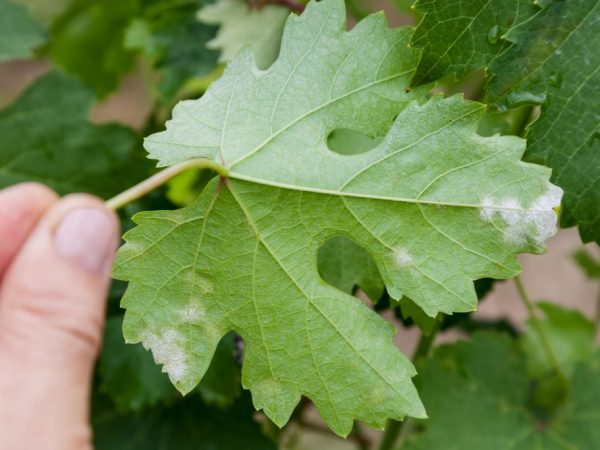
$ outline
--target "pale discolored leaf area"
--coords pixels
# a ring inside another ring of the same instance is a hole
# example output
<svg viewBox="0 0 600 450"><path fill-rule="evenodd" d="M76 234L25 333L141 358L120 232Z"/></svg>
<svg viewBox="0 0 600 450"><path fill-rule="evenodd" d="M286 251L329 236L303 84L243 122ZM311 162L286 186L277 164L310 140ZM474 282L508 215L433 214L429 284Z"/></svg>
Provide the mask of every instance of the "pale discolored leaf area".
<svg viewBox="0 0 600 450"><path fill-rule="evenodd" d="M220 0L216 3L206 5L198 14L198 18L203 23L220 26L217 36L207 43L207 47L221 51L219 62L230 62L243 47L248 47L253 51L257 66L262 69L267 68L278 57L281 37L286 19L290 13L288 8L276 5L266 5L258 9L251 9L244 0Z"/></svg>
<svg viewBox="0 0 600 450"><path fill-rule="evenodd" d="M212 181L193 205L176 211L145 212L134 217L139 226L128 233L115 270L115 277L131 282L121 304L127 309L123 330L129 342L144 342L181 392L189 392L202 379L221 336L233 329L244 338L246 349L241 383L252 392L253 403L280 426L285 424L302 395L311 399L328 425L339 434L349 434L354 419L382 428L388 418L424 417L424 410L411 380L415 369L393 344L394 328L360 301L324 283L317 270L318 247L334 236L347 236L371 254L392 298L408 296L429 315L474 310L477 300L472 281L483 277L506 278L518 273L517 253L544 251L543 241L554 234L560 190L549 183L549 169L520 162L525 142L516 137L480 137L475 131L484 106L458 97L425 99L426 88L405 92L419 54L408 46L411 29L388 29L381 14L370 16L346 33L343 1L335 0L309 3L304 14L287 20L279 59L266 71L257 70L250 50L241 53L200 100L183 102L175 109L166 131L149 137L145 143L150 155L165 167L197 156L215 160L228 169L228 177ZM374 137L386 136L370 151L344 156L327 148L327 136L340 127Z"/></svg>
<svg viewBox="0 0 600 450"><path fill-rule="evenodd" d="M12 0L0 0L0 61L29 57L34 49L46 40L46 34L42 27L33 19L26 6L14 3Z"/></svg>

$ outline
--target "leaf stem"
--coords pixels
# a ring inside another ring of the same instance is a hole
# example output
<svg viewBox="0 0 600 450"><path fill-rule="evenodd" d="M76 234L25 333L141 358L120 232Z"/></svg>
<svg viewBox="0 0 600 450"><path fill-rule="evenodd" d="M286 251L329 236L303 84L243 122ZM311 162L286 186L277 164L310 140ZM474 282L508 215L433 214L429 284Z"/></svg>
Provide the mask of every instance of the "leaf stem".
<svg viewBox="0 0 600 450"><path fill-rule="evenodd" d="M549 341L537 316L535 306L531 301L526 291L521 278L517 275L514 280L520 298L527 310L532 324L536 331L544 349L555 368L557 374L563 381L568 382L568 379L562 368L556 355Z"/></svg>
<svg viewBox="0 0 600 450"><path fill-rule="evenodd" d="M146 179L138 184L106 201L106 206L115 211L136 200L144 196L165 183L175 176L190 169L210 169L214 171L222 177L227 177L229 173L227 169L215 161L204 158L193 158L167 168Z"/></svg>
<svg viewBox="0 0 600 450"><path fill-rule="evenodd" d="M439 313L437 317L434 325L429 335L422 333L412 358L412 362L416 362L420 359L428 356L432 347L438 332L440 329L443 318L443 314ZM409 418L405 418L403 421L389 420L385 428L384 434L380 443L379 450L392 450L402 432L405 425Z"/></svg>

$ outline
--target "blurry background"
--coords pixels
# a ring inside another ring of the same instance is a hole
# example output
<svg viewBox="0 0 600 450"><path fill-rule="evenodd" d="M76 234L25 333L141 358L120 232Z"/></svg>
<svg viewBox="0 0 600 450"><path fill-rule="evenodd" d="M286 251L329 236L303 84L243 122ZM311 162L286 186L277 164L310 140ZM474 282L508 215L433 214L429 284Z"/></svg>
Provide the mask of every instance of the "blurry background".
<svg viewBox="0 0 600 450"><path fill-rule="evenodd" d="M200 96L205 88L221 73L223 61L217 63L218 51L205 49L205 44L215 36L217 25L196 29L196 11L204 1L138 2L130 0L107 0L108 6L101 1L53 0L20 0L47 31L46 40L31 57L0 62L0 110L15 101L23 91L55 66L61 67L96 93L96 100L90 115L92 123L118 122L130 127L142 136L161 129L173 106L179 99ZM574 260L574 254L584 248L575 229L562 230L549 241L547 255L525 255L521 257L524 284L533 300L547 300L576 309L593 319L598 313L599 285L597 280L590 280ZM486 320L508 319L514 327L522 327L527 314L512 281L495 282L490 294L482 302L475 317ZM305 416L309 426L289 431L289 448L308 450L325 449L336 450L356 448L355 442L344 442L323 430L317 414L309 408ZM372 11L385 10L390 26L413 25L419 19L409 10L407 1L375 0L360 3L352 1L350 7ZM419 336L418 329L404 327L393 314L385 313L386 317L395 322L399 331L395 342L408 356L413 352ZM453 92L462 91L472 98L477 96L483 74L476 74L463 83L442 83L440 89ZM152 7L172 8L174 3L180 12L169 23L160 23L160 16L151 11ZM452 331L438 335L440 342L462 338L460 332ZM584 249L595 257L599 256L596 245L589 245ZM168 66L169 59L180 66L177 73ZM182 36L173 28L190 27ZM203 68L203 61L193 60L206 57L212 61ZM378 432L366 430L369 441ZM191 50L183 48L181 42L193 46ZM87 58L79 59L81 52L87 52ZM350 13L349 24L357 19Z"/></svg>

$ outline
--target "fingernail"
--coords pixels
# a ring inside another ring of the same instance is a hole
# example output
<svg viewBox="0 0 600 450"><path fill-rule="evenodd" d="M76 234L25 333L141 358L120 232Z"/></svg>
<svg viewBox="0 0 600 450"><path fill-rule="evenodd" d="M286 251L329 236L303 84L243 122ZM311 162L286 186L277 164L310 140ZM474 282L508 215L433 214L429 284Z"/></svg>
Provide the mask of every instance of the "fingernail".
<svg viewBox="0 0 600 450"><path fill-rule="evenodd" d="M105 211L98 208L85 207L71 210L64 216L54 235L54 241L58 252L62 257L92 273L100 274L108 271L111 263L116 246L116 240L114 223Z"/></svg>

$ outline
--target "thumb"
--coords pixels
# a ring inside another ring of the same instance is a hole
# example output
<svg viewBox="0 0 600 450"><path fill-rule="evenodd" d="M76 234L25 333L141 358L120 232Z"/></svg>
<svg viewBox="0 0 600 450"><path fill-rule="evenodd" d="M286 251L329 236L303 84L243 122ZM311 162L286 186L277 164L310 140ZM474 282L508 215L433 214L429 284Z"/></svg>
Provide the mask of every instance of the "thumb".
<svg viewBox="0 0 600 450"><path fill-rule="evenodd" d="M41 219L5 274L0 289L0 399L0 422L4 431L0 431L0 443L7 448L83 449L91 444L88 422L90 386L94 362L100 347L110 269L118 240L117 221L114 213L106 209L100 200L84 195L72 195L56 203ZM10 435L19 440L10 441Z"/></svg>

